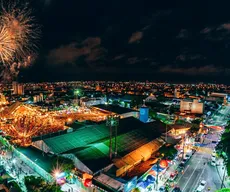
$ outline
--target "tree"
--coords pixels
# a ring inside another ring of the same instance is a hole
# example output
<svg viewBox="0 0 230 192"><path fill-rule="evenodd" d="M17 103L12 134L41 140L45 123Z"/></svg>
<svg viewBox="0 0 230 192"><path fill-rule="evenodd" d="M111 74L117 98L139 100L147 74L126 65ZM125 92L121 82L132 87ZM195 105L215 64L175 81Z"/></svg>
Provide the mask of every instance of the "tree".
<svg viewBox="0 0 230 192"><path fill-rule="evenodd" d="M46 184L45 180L40 177L31 176L28 176L24 177L24 182L27 189L27 191L38 191Z"/></svg>
<svg viewBox="0 0 230 192"><path fill-rule="evenodd" d="M10 187L16 190L14 191L21 192L22 191L18 184L14 181L13 181L9 183L9 186L12 186Z"/></svg>
<svg viewBox="0 0 230 192"><path fill-rule="evenodd" d="M132 191L130 192L141 192L139 188L136 188L132 189Z"/></svg>
<svg viewBox="0 0 230 192"><path fill-rule="evenodd" d="M61 192L61 187L55 183L47 183L44 179L40 177L31 176L27 176L24 178L26 189L27 187L27 191L39 192L43 191L46 192L44 191L55 192Z"/></svg>
<svg viewBox="0 0 230 192"><path fill-rule="evenodd" d="M54 183L53 184L49 184L44 186L42 189L42 191L57 192L62 192L61 187L58 185Z"/></svg>
<svg viewBox="0 0 230 192"><path fill-rule="evenodd" d="M193 133L197 133L199 130L200 129L198 125L195 124L194 123L190 129L190 132Z"/></svg>
<svg viewBox="0 0 230 192"><path fill-rule="evenodd" d="M54 167L56 167L58 163L58 166L60 166L60 168L63 172L64 171L68 173L72 171L75 167L73 161L70 159L60 156L59 156L55 158L54 158L52 163Z"/></svg>
<svg viewBox="0 0 230 192"><path fill-rule="evenodd" d="M230 192L230 189L226 188L222 188L224 189L217 190L216 192Z"/></svg>

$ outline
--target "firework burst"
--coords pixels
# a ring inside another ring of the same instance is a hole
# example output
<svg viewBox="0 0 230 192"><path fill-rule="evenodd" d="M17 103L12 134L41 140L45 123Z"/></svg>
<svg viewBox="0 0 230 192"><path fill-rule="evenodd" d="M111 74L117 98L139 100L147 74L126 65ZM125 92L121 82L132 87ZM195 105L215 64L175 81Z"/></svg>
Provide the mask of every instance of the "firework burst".
<svg viewBox="0 0 230 192"><path fill-rule="evenodd" d="M19 3L20 2L9 3L9 1L4 0L0 0L1 4L0 27L0 60L3 65L7 66L9 72L13 70L14 75L16 69L19 70L22 66L24 67L29 65L31 61L31 55L34 55L38 49L37 42L40 36L40 26L36 24L31 10L28 6L28 3L24 3L22 8Z"/></svg>
<svg viewBox="0 0 230 192"><path fill-rule="evenodd" d="M9 62L13 56L15 52L16 47L9 34L9 31L8 31L6 26L2 26L0 30L0 58L3 63Z"/></svg>

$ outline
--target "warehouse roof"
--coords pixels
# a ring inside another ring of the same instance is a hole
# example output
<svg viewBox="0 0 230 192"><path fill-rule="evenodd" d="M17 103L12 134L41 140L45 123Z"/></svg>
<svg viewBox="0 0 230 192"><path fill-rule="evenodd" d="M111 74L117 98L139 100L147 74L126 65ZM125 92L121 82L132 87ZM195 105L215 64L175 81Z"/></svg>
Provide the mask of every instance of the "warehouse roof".
<svg viewBox="0 0 230 192"><path fill-rule="evenodd" d="M48 147L52 149L53 152L58 154L63 153L72 153L91 170L95 172L109 165L111 162L109 158L109 128L103 124L101 125L95 125L85 126L76 130L75 132L69 133L55 137L46 139L44 141ZM137 149L147 144L155 139L161 135L161 131L159 130L158 125L152 125L143 123L132 117L128 117L130 118L121 119L117 131L117 148L118 156L120 157L124 156ZM113 141L114 144L114 138Z"/></svg>
<svg viewBox="0 0 230 192"><path fill-rule="evenodd" d="M127 108L121 107L117 105L103 105L102 104L98 105L94 106L94 107L107 111L112 112L118 114L122 114L131 112L135 112L137 111Z"/></svg>
<svg viewBox="0 0 230 192"><path fill-rule="evenodd" d="M44 141L49 148L51 148L52 151L57 154L64 153L70 150L72 150L76 148L84 147L89 144L105 138L109 136L109 132L108 128L104 125L92 125L88 126L85 126L71 133L65 134L58 136L46 139Z"/></svg>
<svg viewBox="0 0 230 192"><path fill-rule="evenodd" d="M48 155L44 154L42 154L42 152L32 147L28 147L26 148L17 148L18 151L24 155L29 159L38 165L43 169L48 172L50 172L52 169L53 168L51 156L50 158Z"/></svg>

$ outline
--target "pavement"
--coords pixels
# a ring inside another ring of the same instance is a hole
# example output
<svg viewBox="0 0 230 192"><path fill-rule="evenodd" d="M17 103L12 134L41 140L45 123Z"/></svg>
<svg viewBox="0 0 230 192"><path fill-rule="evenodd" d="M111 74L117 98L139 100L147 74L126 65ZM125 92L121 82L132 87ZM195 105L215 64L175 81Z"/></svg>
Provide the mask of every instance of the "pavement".
<svg viewBox="0 0 230 192"><path fill-rule="evenodd" d="M230 188L230 181L227 175L226 168L224 164L224 160L221 158L219 159L218 160L216 168L218 173L218 174L221 179L223 183L223 187L226 188Z"/></svg>
<svg viewBox="0 0 230 192"><path fill-rule="evenodd" d="M11 154L13 153L9 151L7 151L5 155L0 155L0 164L3 165L7 173L18 183L21 188L23 192L25 192L27 191L26 187L24 183L24 177L29 175L40 176L35 172L28 166L19 158Z"/></svg>

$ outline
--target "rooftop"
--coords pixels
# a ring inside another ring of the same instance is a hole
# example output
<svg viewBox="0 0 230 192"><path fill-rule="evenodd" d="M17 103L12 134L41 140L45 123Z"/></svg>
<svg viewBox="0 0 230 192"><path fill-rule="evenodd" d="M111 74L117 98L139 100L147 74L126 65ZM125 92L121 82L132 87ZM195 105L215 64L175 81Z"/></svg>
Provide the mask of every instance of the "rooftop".
<svg viewBox="0 0 230 192"><path fill-rule="evenodd" d="M95 107L100 109L115 113L120 115L125 113L134 112L136 111L128 108L121 107L117 105L105 105L99 104L101 105L96 105Z"/></svg>
<svg viewBox="0 0 230 192"><path fill-rule="evenodd" d="M44 153L44 154L40 151L35 148L31 147L23 148L19 147L21 148L17 148L17 150L23 154L29 159L35 163L43 169L48 172L51 172L52 168L53 168L52 161L51 157L50 157Z"/></svg>
<svg viewBox="0 0 230 192"><path fill-rule="evenodd" d="M109 128L105 126L105 124L98 125L94 125L84 126L71 133L69 133L62 135L46 139L44 141L47 145L55 154L70 153L75 154L77 158L87 166L91 171L95 172L111 164L109 157ZM120 157L124 156L142 146L150 142L160 136L162 131L158 123L146 124L141 122L137 119L132 117L128 117L130 118L121 119L118 127L117 134L117 146L118 156ZM114 138L113 141L114 144Z"/></svg>
<svg viewBox="0 0 230 192"><path fill-rule="evenodd" d="M81 148L100 140L104 139L109 136L109 132L108 128L104 125L87 125L89 126L84 126L71 133L69 133L54 137L45 139L44 141L52 150L55 154L59 154L64 153L77 148Z"/></svg>

